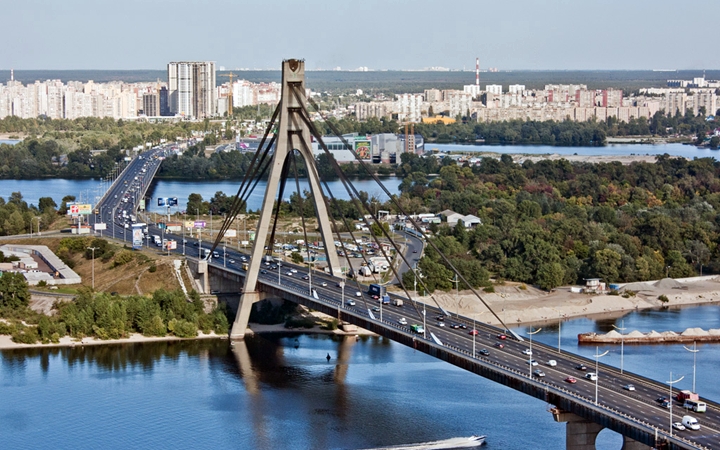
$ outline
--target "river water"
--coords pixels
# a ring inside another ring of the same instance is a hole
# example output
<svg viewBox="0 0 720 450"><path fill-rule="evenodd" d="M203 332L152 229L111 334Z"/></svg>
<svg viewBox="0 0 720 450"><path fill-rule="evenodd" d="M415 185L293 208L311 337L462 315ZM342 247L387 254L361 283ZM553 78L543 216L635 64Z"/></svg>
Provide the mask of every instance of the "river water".
<svg viewBox="0 0 720 450"><path fill-rule="evenodd" d="M617 144L599 148L591 147L506 146L479 146L444 144L428 145L428 149L436 149L440 151L467 152L487 152L520 154L603 155L661 155L666 153L675 156L683 156L688 158L705 157L717 157L720 153L706 149L700 149L693 146L678 144L641 145ZM7 199L12 192L21 192L27 203L37 205L39 197L50 196L59 204L65 195L74 195L77 199L94 203L96 198L102 194L101 183L97 180L77 180L44 179L40 180L0 180L0 197ZM155 180L146 194L153 199L147 204L150 212L165 213L165 208L157 206L157 198L178 197L177 211L185 210L189 193L199 193L207 201L219 191L231 196L237 193L241 180L205 181L170 180ZM383 190L371 179L357 179L352 181L359 191L364 191L384 202L387 198ZM248 208L254 210L260 207L266 184L262 180L248 200ZM328 183L331 190L337 198L348 199L349 195L341 182L336 180ZM392 195L398 192L398 187L402 180L396 177L382 177L381 181ZM285 195L286 200L295 190L295 183L288 183ZM308 190L307 182L301 182L301 189Z"/></svg>
<svg viewBox="0 0 720 450"><path fill-rule="evenodd" d="M226 340L4 351L0 353L0 437L3 448L144 448L333 449L354 449L422 442L474 434L488 434L487 449L564 448L564 424L554 423L545 403L382 338L346 339L325 336L267 334L231 346ZM692 388L692 356L679 345L627 346L624 353L624 368L661 381L684 375L680 388ZM633 312L624 317L625 331L678 330L696 326L720 328L718 306L700 306L674 310ZM715 381L720 344L702 344L697 359L697 391L711 399L720 400L720 386ZM591 356L596 348L577 347L576 333L622 326L621 320L576 319L563 322L561 346L567 350ZM622 437L606 430L598 438L599 449L620 449ZM536 338L550 345L557 345L557 328L546 324ZM619 346L607 346L610 351L604 362L619 366Z"/></svg>

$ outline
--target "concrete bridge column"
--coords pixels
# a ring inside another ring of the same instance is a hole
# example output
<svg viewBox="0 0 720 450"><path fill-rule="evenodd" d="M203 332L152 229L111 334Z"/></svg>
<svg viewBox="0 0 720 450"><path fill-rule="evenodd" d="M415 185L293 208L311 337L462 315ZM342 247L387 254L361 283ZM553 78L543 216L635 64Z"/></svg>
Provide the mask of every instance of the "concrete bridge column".
<svg viewBox="0 0 720 450"><path fill-rule="evenodd" d="M231 339L243 339L247 329L249 318L253 305L257 302L261 300L259 292L256 291L252 292L246 292L241 295L235 320L233 324L230 336Z"/></svg>
<svg viewBox="0 0 720 450"><path fill-rule="evenodd" d="M595 443L598 434L604 427L594 422L588 421L580 417L568 412L562 411L555 408L552 412L556 422L566 422L566 450L596 450Z"/></svg>
<svg viewBox="0 0 720 450"><path fill-rule="evenodd" d="M206 294L210 293L209 281L208 272L208 262L205 260L198 260L198 267L197 271L200 276L203 293Z"/></svg>
<svg viewBox="0 0 720 450"><path fill-rule="evenodd" d="M651 450L651 447L640 442L634 440L626 436L623 436L623 443L622 450Z"/></svg>

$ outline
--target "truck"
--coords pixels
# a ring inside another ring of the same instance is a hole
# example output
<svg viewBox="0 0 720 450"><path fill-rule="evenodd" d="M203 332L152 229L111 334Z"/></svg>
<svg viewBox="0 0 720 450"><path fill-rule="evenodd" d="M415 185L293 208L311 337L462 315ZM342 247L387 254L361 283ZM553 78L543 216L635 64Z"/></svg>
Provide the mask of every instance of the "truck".
<svg viewBox="0 0 720 450"><path fill-rule="evenodd" d="M389 305L391 301L390 298L390 297L387 293L383 295L381 299L382 299L382 304L385 305Z"/></svg>
<svg viewBox="0 0 720 450"><path fill-rule="evenodd" d="M677 401L682 402L686 400L692 400L696 401L699 400L699 395L696 393L694 393L689 390L681 390L676 396Z"/></svg>
<svg viewBox="0 0 720 450"><path fill-rule="evenodd" d="M395 299L393 302L393 305L397 307L402 307L403 305L403 300L399 299Z"/></svg>
<svg viewBox="0 0 720 450"><path fill-rule="evenodd" d="M358 271L361 277L362 276L367 277L372 276L372 270L367 266L361 266L358 270Z"/></svg>
<svg viewBox="0 0 720 450"><path fill-rule="evenodd" d="M152 239L154 244L159 244L157 243L161 242L161 237L158 235L152 235Z"/></svg>
<svg viewBox="0 0 720 450"><path fill-rule="evenodd" d="M414 324L410 326L412 332L419 334L424 334L425 331L423 326L421 325Z"/></svg>
<svg viewBox="0 0 720 450"><path fill-rule="evenodd" d="M368 294L372 295L370 296L374 296L383 297L386 293L386 287L378 284L370 284L368 290Z"/></svg>

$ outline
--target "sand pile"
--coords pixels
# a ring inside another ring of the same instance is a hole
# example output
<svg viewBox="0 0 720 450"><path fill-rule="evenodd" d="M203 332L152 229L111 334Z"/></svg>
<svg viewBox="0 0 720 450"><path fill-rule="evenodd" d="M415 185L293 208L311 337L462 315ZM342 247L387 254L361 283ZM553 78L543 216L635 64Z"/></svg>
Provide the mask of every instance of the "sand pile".
<svg viewBox="0 0 720 450"><path fill-rule="evenodd" d="M627 337L636 338L640 337L641 338L645 336L644 334L637 330L634 330L632 331L626 335Z"/></svg>
<svg viewBox="0 0 720 450"><path fill-rule="evenodd" d="M647 334L648 337L653 338L657 338L662 337L662 335L654 330L653 330Z"/></svg>
<svg viewBox="0 0 720 450"><path fill-rule="evenodd" d="M681 288L685 285L671 278L665 278L658 281L653 284L654 287L658 289L668 289Z"/></svg>
<svg viewBox="0 0 720 450"><path fill-rule="evenodd" d="M680 334L683 336L708 336L709 334L708 332L700 328L688 328Z"/></svg>
<svg viewBox="0 0 720 450"><path fill-rule="evenodd" d="M708 334L711 335L720 335L720 329L710 329L709 331L708 329Z"/></svg>
<svg viewBox="0 0 720 450"><path fill-rule="evenodd" d="M654 286L648 283L644 282L637 282L633 283L629 283L623 286L620 290L627 291L632 291L636 292L640 291L655 290Z"/></svg>
<svg viewBox="0 0 720 450"><path fill-rule="evenodd" d="M661 333L662 336L678 336L676 335L678 334L673 331L666 331Z"/></svg>
<svg viewBox="0 0 720 450"><path fill-rule="evenodd" d="M607 337L616 338L622 337L621 336L621 334L614 330L612 330L607 333L606 334Z"/></svg>

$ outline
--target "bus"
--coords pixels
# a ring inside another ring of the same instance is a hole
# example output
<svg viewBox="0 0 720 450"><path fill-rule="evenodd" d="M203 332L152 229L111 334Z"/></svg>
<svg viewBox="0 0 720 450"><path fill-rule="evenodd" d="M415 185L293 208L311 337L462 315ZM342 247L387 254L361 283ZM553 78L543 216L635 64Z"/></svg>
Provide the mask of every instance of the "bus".
<svg viewBox="0 0 720 450"><path fill-rule="evenodd" d="M701 401L697 400L686 399L683 405L683 408L688 409L690 409L695 412L700 413L706 412L706 407L707 409L706 403Z"/></svg>

